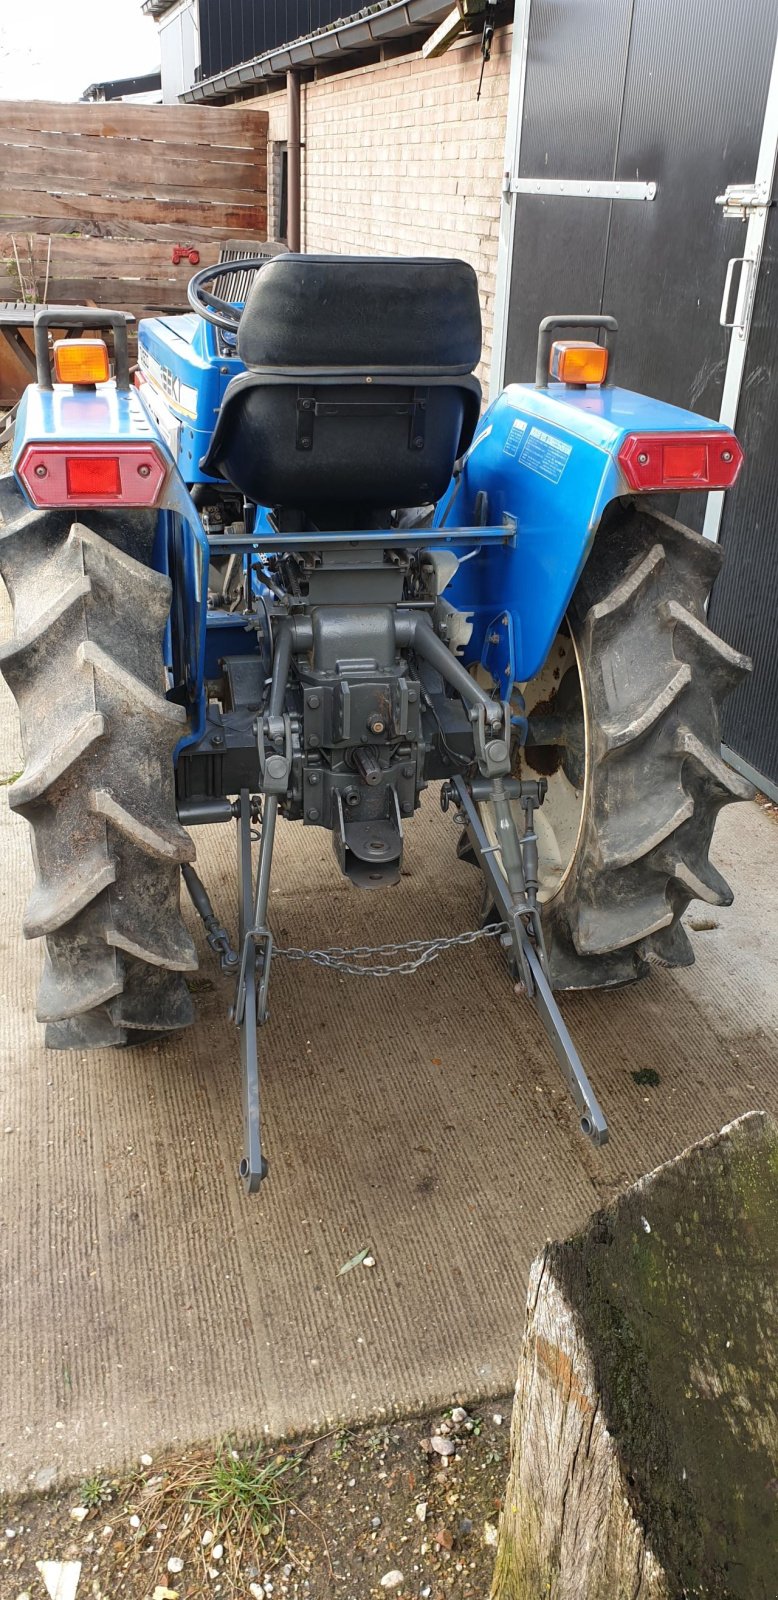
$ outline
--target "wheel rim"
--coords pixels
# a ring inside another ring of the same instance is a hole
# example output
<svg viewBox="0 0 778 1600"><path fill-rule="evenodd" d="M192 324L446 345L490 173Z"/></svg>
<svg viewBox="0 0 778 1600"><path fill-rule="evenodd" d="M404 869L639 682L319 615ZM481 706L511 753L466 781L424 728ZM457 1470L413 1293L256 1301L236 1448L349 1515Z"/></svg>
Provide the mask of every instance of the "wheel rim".
<svg viewBox="0 0 778 1600"><path fill-rule="evenodd" d="M511 775L522 780L544 778L549 787L543 804L535 810L534 824L538 840L539 868L539 903L548 903L560 893L575 861L583 820L589 761L589 742L580 661L575 641L566 624L556 636L542 671L528 683L516 685L515 711L523 710L517 694L524 696L524 713L529 721L529 737L525 747L516 746ZM492 802L482 802L478 810L491 845L498 841ZM511 805L520 834L524 826L524 814L518 801Z"/></svg>

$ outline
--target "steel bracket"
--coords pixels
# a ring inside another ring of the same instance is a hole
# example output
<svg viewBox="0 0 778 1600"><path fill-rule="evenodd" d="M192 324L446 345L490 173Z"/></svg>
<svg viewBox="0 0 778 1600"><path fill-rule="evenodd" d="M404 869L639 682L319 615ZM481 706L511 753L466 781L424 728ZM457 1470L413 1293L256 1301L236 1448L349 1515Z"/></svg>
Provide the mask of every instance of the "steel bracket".
<svg viewBox="0 0 778 1600"><path fill-rule="evenodd" d="M653 201L657 197L657 184L653 181L648 182L613 180L582 180L526 177L511 179L509 191L513 194L540 195L550 197L558 196L582 198L600 198L614 200Z"/></svg>
<svg viewBox="0 0 778 1600"><path fill-rule="evenodd" d="M289 714L284 713L276 717L265 716L257 721L257 737L258 755L263 793L267 795L284 796L289 786L293 755L292 723ZM283 744L283 754L272 746L278 744ZM266 738L271 746L269 752L266 747Z"/></svg>
<svg viewBox="0 0 778 1600"><path fill-rule="evenodd" d="M471 707L470 713L473 729L475 752L480 773L487 778L508 774L510 770L510 740L511 718L510 701L502 701L501 706L502 714L501 725L491 725L487 734L486 723L486 707L481 703Z"/></svg>
<svg viewBox="0 0 778 1600"><path fill-rule="evenodd" d="M243 940L240 969L237 980L235 1001L232 1010L233 1019L237 1026L243 1026L246 1020L247 990L247 976L252 957L255 971L261 976L256 992L254 1011L257 1025L262 1026L268 1019L267 999L273 946L273 935L267 927L253 927L247 930Z"/></svg>
<svg viewBox="0 0 778 1600"><path fill-rule="evenodd" d="M723 216L748 221L751 215L767 209L772 203L768 186L764 184L730 184L721 195L716 196L715 204L723 208Z"/></svg>

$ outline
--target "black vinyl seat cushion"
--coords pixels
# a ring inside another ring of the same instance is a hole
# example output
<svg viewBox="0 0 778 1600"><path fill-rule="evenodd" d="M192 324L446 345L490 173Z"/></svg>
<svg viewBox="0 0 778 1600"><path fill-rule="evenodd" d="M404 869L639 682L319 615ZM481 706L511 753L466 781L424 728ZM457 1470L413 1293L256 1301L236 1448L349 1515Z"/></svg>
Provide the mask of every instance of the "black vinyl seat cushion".
<svg viewBox="0 0 778 1600"><path fill-rule="evenodd" d="M481 389L472 372L481 352L480 307L475 273L462 261L406 258L286 255L275 258L258 272L239 326L238 351L248 370L229 383L203 470L226 478L256 503L301 509L314 516L317 506L403 507L438 500L450 480L453 463L471 441L480 413Z"/></svg>
<svg viewBox="0 0 778 1600"><path fill-rule="evenodd" d="M337 366L375 370L409 369L452 374L472 373L481 357L481 317L476 274L466 262L451 259L368 256L304 255L287 253L272 260L258 271L240 322L237 353L248 368L326 368Z"/></svg>

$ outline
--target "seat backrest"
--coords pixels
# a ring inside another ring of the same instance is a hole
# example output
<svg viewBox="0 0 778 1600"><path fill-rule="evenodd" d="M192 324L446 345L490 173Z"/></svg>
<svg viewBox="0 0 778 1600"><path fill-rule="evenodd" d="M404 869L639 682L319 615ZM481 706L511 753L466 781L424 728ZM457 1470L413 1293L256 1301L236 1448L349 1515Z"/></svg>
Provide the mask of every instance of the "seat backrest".
<svg viewBox="0 0 778 1600"><path fill-rule="evenodd" d="M470 441L480 412L480 387L472 374L481 354L480 306L475 272L463 261L426 258L285 255L258 270L239 327L238 352L248 370L229 384L205 467L226 477L251 498L265 504L302 510L315 519L317 510L338 507L368 510L409 506L439 499L449 481L454 461Z"/></svg>
<svg viewBox="0 0 778 1600"><path fill-rule="evenodd" d="M465 261L430 258L329 256L286 253L260 269L251 288L239 329L238 352L247 367L326 369L336 367L388 372L398 368L414 373L460 375L472 373L481 356L481 317L476 274Z"/></svg>

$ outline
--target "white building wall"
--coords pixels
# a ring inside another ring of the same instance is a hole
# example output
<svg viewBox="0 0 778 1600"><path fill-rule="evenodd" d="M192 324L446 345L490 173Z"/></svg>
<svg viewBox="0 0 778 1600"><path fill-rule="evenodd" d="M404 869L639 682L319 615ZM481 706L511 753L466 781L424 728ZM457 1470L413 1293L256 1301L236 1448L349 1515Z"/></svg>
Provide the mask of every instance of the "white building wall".
<svg viewBox="0 0 778 1600"><path fill-rule="evenodd" d="M180 4L169 11L160 19L159 28L163 103L175 103L181 93L190 88L195 80L195 73L200 61L198 22L196 0L182 0Z"/></svg>

